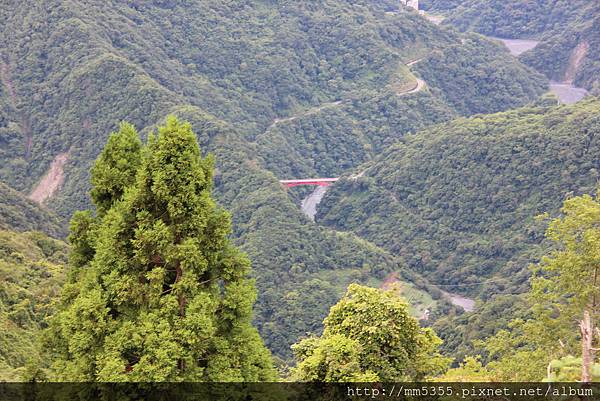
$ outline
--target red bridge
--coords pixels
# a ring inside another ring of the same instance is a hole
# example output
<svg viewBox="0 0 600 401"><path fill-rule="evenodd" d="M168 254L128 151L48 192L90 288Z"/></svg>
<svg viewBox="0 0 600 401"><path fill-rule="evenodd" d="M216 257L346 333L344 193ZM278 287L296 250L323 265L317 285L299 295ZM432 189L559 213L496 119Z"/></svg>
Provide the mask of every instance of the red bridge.
<svg viewBox="0 0 600 401"><path fill-rule="evenodd" d="M302 185L325 186L329 186L340 178L315 178L313 179L309 179L287 180L280 180L280 183L287 186L288 188Z"/></svg>

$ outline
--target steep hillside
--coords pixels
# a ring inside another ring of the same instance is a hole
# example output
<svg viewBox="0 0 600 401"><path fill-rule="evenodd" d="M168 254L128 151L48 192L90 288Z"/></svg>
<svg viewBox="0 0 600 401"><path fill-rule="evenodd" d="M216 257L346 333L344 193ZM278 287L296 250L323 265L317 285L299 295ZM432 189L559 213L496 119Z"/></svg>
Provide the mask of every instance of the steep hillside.
<svg viewBox="0 0 600 401"><path fill-rule="evenodd" d="M441 12L449 14L443 23L451 24L463 31L472 30L486 35L507 38L537 37L548 31L564 28L584 14L582 8L594 3L594 0L510 0L506 1L498 0L478 0L463 2L451 0L428 0L423 2L424 9Z"/></svg>
<svg viewBox="0 0 600 401"><path fill-rule="evenodd" d="M312 2L211 1L165 2L103 2L96 0L47 0L23 4L14 0L0 4L0 16L6 23L0 27L0 180L40 201L66 219L76 210L89 207L89 167L120 120L128 120L146 134L168 114L174 113L191 122L204 150L215 154L217 161L216 194L219 202L233 213L235 241L249 254L254 263L259 292L256 321L268 345L280 356L289 357L289 347L300 335L317 329L345 279L333 285L324 279L337 270L356 281L380 280L403 264L397 257L350 234L343 235L313 224L297 208L298 195L281 187L277 179L313 174L338 174L373 158L376 153L409 133L463 114L496 110L529 103L546 89L536 73L504 55L504 51L491 42L481 41L486 57L475 57L472 46L460 52L463 37L453 31L436 27L415 12L403 8L387 13L372 1L323 0ZM423 75L436 70L436 65L429 67L429 55L439 53L460 58L461 63L488 71L484 76L475 76L467 69L456 68L457 82L479 90L470 91L471 104L457 104L450 93L455 87L432 81L431 85L418 77L423 62ZM280 329L295 316L281 301L300 302L294 295L305 282L321 287L300 300L314 306L288 330ZM495 82L492 89L484 82Z"/></svg>
<svg viewBox="0 0 600 401"><path fill-rule="evenodd" d="M0 182L0 229L6 230L23 231L40 231L56 238L64 238L66 235L66 230L64 222L52 212L47 209L28 199L22 194Z"/></svg>
<svg viewBox="0 0 600 401"><path fill-rule="evenodd" d="M596 95L600 94L600 40L600 3L595 4L584 8L585 14L563 29L552 30L544 35L540 43L532 50L521 56L522 61L548 76L552 80L569 83L588 89L591 93Z"/></svg>
<svg viewBox="0 0 600 401"><path fill-rule="evenodd" d="M486 38L476 35L470 35L462 39L461 44L455 44L438 51L434 51L423 62L416 65L416 69L426 82L437 90L438 96L462 115L469 115L479 113L491 113L524 105L522 99L535 99L546 86L544 77L521 64L511 62L504 47L493 43Z"/></svg>
<svg viewBox="0 0 600 401"><path fill-rule="evenodd" d="M262 134L276 121L300 115L321 116L310 111L330 103L373 98L382 93L397 93L415 83L415 77L403 64L428 54L431 50L461 43L458 35L438 28L410 10L400 10L392 15L381 12L369 2L322 1L310 3L284 1L275 3L253 2L216 3L198 0L181 5L161 2L114 4L90 0L46 1L21 6L9 1L0 8L2 19L8 22L0 30L0 58L2 75L0 121L3 145L1 179L22 192L33 191L56 157L63 157L64 184L48 203L65 215L84 206L85 172L109 132L119 120L125 119L141 127L149 126L177 106L193 105L236 127L247 139ZM529 72L515 70L512 76L489 76L518 104L525 104L544 89L538 85L534 92L520 88L524 81L534 78ZM369 116L367 124L375 133L387 125ZM351 136L347 139L355 149L365 145L360 139ZM356 124L357 118L345 117L345 126ZM434 115L433 121L447 117L447 111ZM465 81L477 87L476 76ZM324 134L332 135L336 127L329 127ZM326 154L324 147L316 157Z"/></svg>
<svg viewBox="0 0 600 401"><path fill-rule="evenodd" d="M540 255L544 228L543 223L535 221L535 216L545 212L555 214L566 196L594 192L597 188L600 154L600 100L588 100L572 107L526 108L492 115L461 119L426 130L388 149L373 162L359 168L366 171L362 177L338 182L325 196L320 206L317 221L332 228L353 232L394 254L404 257L409 267L448 289L487 298L498 292L517 293L524 288L528 272L526 266Z"/></svg>
<svg viewBox="0 0 600 401"><path fill-rule="evenodd" d="M20 233L0 230L0 381L14 381L30 377L45 365L40 359L38 339L41 328L45 327L45 320L52 312L65 279L64 266L66 262L67 247L65 243L52 239L40 233Z"/></svg>
<svg viewBox="0 0 600 401"><path fill-rule="evenodd" d="M600 92L600 54L596 49L600 48L600 3L592 0L578 0L574 1L560 0L507 1L493 0L481 0L459 3L447 0L429 0L423 4L426 9L447 14L444 24L457 27L460 31L474 31L485 35L506 38L531 38L540 40L539 44L532 50L522 55L522 61L538 70L554 81L572 83L579 87L583 87L596 94Z"/></svg>
<svg viewBox="0 0 600 401"><path fill-rule="evenodd" d="M401 279L418 284L417 293L427 290L432 291L422 279L406 270L403 261L351 234L341 234L329 229L317 226L307 219L289 197L287 191L273 174L261 168L253 156L252 147L237 134L233 128L192 106L187 106L174 110L178 116L191 122L197 134L202 150L215 154L217 165L215 178L216 196L220 202L232 215L235 241L250 257L257 282L258 301L255 307L255 321L265 342L277 356L286 360L291 357L290 345L304 334L321 331L321 322L331 306L338 300L349 282L377 283L393 270L403 273ZM295 294L307 285L316 290L306 293L299 300ZM303 319L295 319L301 305L313 305L302 312Z"/></svg>

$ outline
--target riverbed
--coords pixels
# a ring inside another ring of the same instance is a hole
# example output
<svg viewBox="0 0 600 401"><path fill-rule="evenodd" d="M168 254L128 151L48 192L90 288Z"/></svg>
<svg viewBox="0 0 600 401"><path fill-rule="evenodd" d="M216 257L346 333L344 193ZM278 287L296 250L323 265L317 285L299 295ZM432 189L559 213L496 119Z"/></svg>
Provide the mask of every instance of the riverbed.
<svg viewBox="0 0 600 401"><path fill-rule="evenodd" d="M325 194L327 190L327 186L317 186L314 191L310 194L302 201L301 206L302 211L313 221L317 211L317 206L320 202Z"/></svg>
<svg viewBox="0 0 600 401"><path fill-rule="evenodd" d="M456 294L445 292L443 293L448 297L450 301L453 305L458 306L462 308L467 312L471 312L475 310L475 300Z"/></svg>
<svg viewBox="0 0 600 401"><path fill-rule="evenodd" d="M510 53L514 56L518 56L523 53L536 47L539 41L523 39L505 39L494 37L489 37L491 38L500 41L509 49Z"/></svg>
<svg viewBox="0 0 600 401"><path fill-rule="evenodd" d="M588 92L586 89L573 86L570 82L555 82L551 81L549 85L552 93L558 97L561 104L573 104L584 98ZM505 39L493 37L491 38L500 41L506 46L512 55L516 57L523 53L536 47L539 41L522 39Z"/></svg>

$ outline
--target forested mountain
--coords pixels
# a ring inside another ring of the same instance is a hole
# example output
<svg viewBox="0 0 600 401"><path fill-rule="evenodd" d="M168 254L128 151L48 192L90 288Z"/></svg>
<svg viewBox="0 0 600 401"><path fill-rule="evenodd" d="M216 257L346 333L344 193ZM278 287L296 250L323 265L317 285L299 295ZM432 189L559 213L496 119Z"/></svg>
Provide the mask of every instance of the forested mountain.
<svg viewBox="0 0 600 401"><path fill-rule="evenodd" d="M362 177L344 179L328 191L319 207L317 221L335 229L353 232L392 253L402 255L412 270L426 275L430 280L449 289L489 299L496 293L517 293L526 289L527 265L539 258L544 247L543 238L544 223L534 218L543 213L556 214L564 197L595 192L597 187L600 155L600 101L594 99L569 107L523 108L507 112L457 120L431 128L390 147L372 162L357 168L365 172Z"/></svg>
<svg viewBox="0 0 600 401"><path fill-rule="evenodd" d="M46 325L45 319L53 314L56 302L65 279L65 267L67 256L67 244L38 233L31 232L21 233L0 229L0 379L4 381L17 381L35 376L39 370L49 364L40 355L39 343L41 331Z"/></svg>
<svg viewBox="0 0 600 401"><path fill-rule="evenodd" d="M431 12L440 12L447 13L448 17L445 23L449 23L464 31L473 30L486 35L508 38L527 38L538 37L545 32L559 29L563 29L585 14L584 8L595 2L591 0L531 0L527 1L513 0L504 1L496 0L474 0L466 1L444 0L425 0L420 3L423 8Z"/></svg>
<svg viewBox="0 0 600 401"><path fill-rule="evenodd" d="M193 105L241 130L242 135L250 138L264 131L274 120L339 100L369 98L387 88L401 88L415 79L402 64L428 54L432 50L461 42L457 35L437 28L415 13L406 11L390 15L371 7L369 2L322 1L315 3L282 2L220 3L197 1L184 5L162 2L115 4L93 1L48 1L17 7L9 2L2 6L2 19L11 22L2 26L2 113L4 150L2 179L20 191L29 192L58 154L67 154L65 183L62 190L52 203L65 215L85 204L83 172L117 121L126 118L140 128L150 126L178 106ZM512 77L493 77L499 87L504 86L517 104L529 101L513 78L531 79L531 73L516 70ZM488 62L505 63L514 68L514 62L499 57ZM357 147L364 145L351 136Z"/></svg>
<svg viewBox="0 0 600 401"><path fill-rule="evenodd" d="M56 238L63 238L67 231L62 220L57 215L46 208L28 199L22 194L6 185L0 182L0 229L6 230L23 231L40 231Z"/></svg>
<svg viewBox="0 0 600 401"><path fill-rule="evenodd" d="M592 2L591 4L580 8L581 16L575 20L565 28L558 28L544 34L540 43L532 50L522 55L521 59L525 63L535 68L555 81L565 81L587 89L593 94L598 95L600 91L600 40L600 3Z"/></svg>
<svg viewBox="0 0 600 401"><path fill-rule="evenodd" d="M349 281L377 282L390 272L404 269L402 259L350 233L341 233L312 224L297 208L298 195L280 186L278 179L317 174L339 174L368 160L407 134L460 115L503 110L528 103L546 90L540 75L510 58L494 42L464 37L451 30L439 28L413 11L402 8L393 10L370 1L265 2L255 1L216 2L199 0L187 2L103 2L91 0L48 1L23 3L9 0L0 6L0 63L0 180L28 195L35 189L49 196L44 203L66 220L75 210L89 208L89 167L120 120L130 121L145 135L171 113L191 122L203 150L216 156L215 191L218 202L232 212L234 240L252 259L259 293L255 319L267 345L279 356L290 358L289 346L306 333L318 332L328 309L343 293ZM450 58L454 61L453 82L433 77ZM469 100L456 98L458 92L469 89ZM418 81L420 73L429 82Z"/></svg>
<svg viewBox="0 0 600 401"><path fill-rule="evenodd" d="M600 46L600 3L593 0L537 0L524 2L519 0L504 1L498 0L479 0L464 2L458 2L450 0L429 0L422 3L424 8L432 12L440 12L448 15L443 23L457 27L461 31L471 30L490 36L505 38L519 38L536 39L541 42L533 49L522 56L522 61L548 76L552 80L560 82L565 81L598 93L600 86L599 54L597 50Z"/></svg>

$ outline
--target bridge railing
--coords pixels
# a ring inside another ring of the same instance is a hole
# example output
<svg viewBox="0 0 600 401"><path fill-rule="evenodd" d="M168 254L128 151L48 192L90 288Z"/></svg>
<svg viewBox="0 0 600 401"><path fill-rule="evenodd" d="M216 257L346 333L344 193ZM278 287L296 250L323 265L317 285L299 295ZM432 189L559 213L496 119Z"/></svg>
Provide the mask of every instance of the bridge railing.
<svg viewBox="0 0 600 401"><path fill-rule="evenodd" d="M285 180L280 180L279 182L284 185L288 187L293 187L302 185L323 186L328 186L337 181L339 177L335 178L317 178L307 179Z"/></svg>

